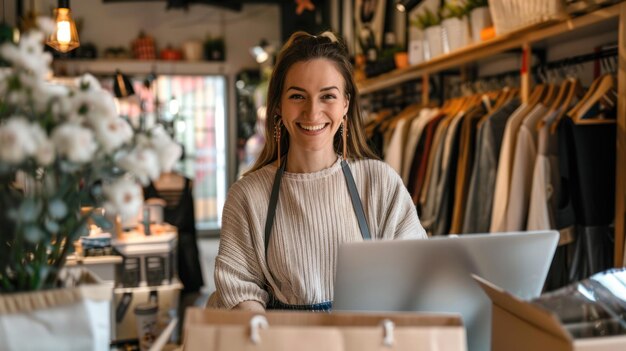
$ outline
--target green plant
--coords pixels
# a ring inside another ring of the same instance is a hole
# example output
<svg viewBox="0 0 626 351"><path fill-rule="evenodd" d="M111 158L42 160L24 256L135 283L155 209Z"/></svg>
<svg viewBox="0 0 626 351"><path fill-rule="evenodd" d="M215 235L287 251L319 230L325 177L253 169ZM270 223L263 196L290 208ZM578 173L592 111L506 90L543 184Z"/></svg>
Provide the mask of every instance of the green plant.
<svg viewBox="0 0 626 351"><path fill-rule="evenodd" d="M411 20L411 24L416 27L423 30L429 27L439 25L441 22L441 18L439 14L432 11L428 8L425 8L422 12L417 14L415 18Z"/></svg>
<svg viewBox="0 0 626 351"><path fill-rule="evenodd" d="M458 2L446 2L440 11L442 19L457 18L461 18L468 14L469 11L466 5Z"/></svg>
<svg viewBox="0 0 626 351"><path fill-rule="evenodd" d="M143 203L142 190L137 180L145 184L157 178L161 171L169 171L182 151L159 126L149 130L133 130L129 123L118 115L111 94L104 90L93 76L86 75L67 85L55 84L45 80L53 57L42 48L43 38L54 31L54 23L48 19L38 19L41 30L32 30L22 35L19 44L5 43L0 46L0 56L10 67L0 70L0 293L38 290L56 287L58 274L64 265L67 255L73 251L74 241L87 232L87 223L90 218L101 226L107 227L107 220L93 211L94 206L103 206L108 213L119 214L122 218L135 215Z"/></svg>

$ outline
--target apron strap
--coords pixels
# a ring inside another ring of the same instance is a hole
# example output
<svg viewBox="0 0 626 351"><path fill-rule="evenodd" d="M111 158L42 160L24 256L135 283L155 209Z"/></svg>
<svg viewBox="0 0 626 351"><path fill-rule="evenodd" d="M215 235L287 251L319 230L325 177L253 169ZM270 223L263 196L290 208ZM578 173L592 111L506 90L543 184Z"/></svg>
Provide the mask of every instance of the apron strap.
<svg viewBox="0 0 626 351"><path fill-rule="evenodd" d="M347 185L350 195L354 211L355 211L362 236L364 240L371 240L371 236L362 204L353 176L349 167L346 161L342 159L341 165Z"/></svg>
<svg viewBox="0 0 626 351"><path fill-rule="evenodd" d="M361 234L364 240L371 240L371 236L362 204L354 179L348 164L344 159L341 163L342 170L346 181L351 200L358 222ZM267 253L277 206L281 181L286 167L286 156L276 173L269 202L265 226L264 241L265 255L267 258Z"/></svg>
<svg viewBox="0 0 626 351"><path fill-rule="evenodd" d="M274 220L277 205L280 186L282 178L286 165L286 157L284 157L283 161L279 168L277 169L271 192L265 226L265 236L264 240L265 252L265 256L267 259L267 253L269 245L269 241Z"/></svg>

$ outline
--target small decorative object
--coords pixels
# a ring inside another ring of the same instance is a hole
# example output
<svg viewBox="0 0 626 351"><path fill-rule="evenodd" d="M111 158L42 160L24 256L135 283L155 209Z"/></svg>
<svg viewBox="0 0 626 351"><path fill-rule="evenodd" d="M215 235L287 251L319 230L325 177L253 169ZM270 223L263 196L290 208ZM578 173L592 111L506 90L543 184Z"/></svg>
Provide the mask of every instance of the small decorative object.
<svg viewBox="0 0 626 351"><path fill-rule="evenodd" d="M165 60L177 61L182 59L182 52L179 50L175 49L170 45L168 45L165 49L161 50L160 55L160 59Z"/></svg>
<svg viewBox="0 0 626 351"><path fill-rule="evenodd" d="M295 0L296 4L297 4L296 13L297 15L301 15L305 10L311 11L315 11L315 7L311 0Z"/></svg>
<svg viewBox="0 0 626 351"><path fill-rule="evenodd" d="M103 56L104 58L117 59L124 59L131 58L131 54L130 54L129 50L123 47L110 47L105 49Z"/></svg>
<svg viewBox="0 0 626 351"><path fill-rule="evenodd" d="M469 11L471 30L473 42L477 43L481 41L481 34L482 29L492 26L492 21L491 16L488 5L488 0L468 0L466 6L468 11Z"/></svg>
<svg viewBox="0 0 626 351"><path fill-rule="evenodd" d="M204 45L204 53L205 59L213 61L225 61L225 44L223 38L219 37L213 38L211 36L207 36Z"/></svg>
<svg viewBox="0 0 626 351"><path fill-rule="evenodd" d="M411 21L412 24L418 28L424 31L425 36L424 55L424 59L427 61L443 53L442 35L441 18L439 14L435 13L428 8L425 8L420 15L419 13L416 18Z"/></svg>
<svg viewBox="0 0 626 351"><path fill-rule="evenodd" d="M443 29L442 34L443 52L448 53L457 50L469 44L471 39L469 31L469 21L467 15L467 7L460 4L452 2L447 2L442 9L441 13L443 19L441 23Z"/></svg>
<svg viewBox="0 0 626 351"><path fill-rule="evenodd" d="M200 41L196 40L190 40L182 43L182 48L183 56L186 61L199 61L203 59L203 45Z"/></svg>
<svg viewBox="0 0 626 351"><path fill-rule="evenodd" d="M147 35L143 31L139 33L139 37L132 42L132 49L134 58L142 60L156 60L156 46L153 38Z"/></svg>

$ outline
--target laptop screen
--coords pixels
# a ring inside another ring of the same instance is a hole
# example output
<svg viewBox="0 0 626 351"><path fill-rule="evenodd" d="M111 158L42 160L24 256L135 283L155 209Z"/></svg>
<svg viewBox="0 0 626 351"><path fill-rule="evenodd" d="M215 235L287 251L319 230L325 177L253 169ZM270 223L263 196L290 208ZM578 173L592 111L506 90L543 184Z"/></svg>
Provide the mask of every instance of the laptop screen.
<svg viewBox="0 0 626 351"><path fill-rule="evenodd" d="M343 244L339 249L334 292L333 311L410 311L452 313L461 314L467 329L469 351L488 350L491 336L491 302L470 275L475 273L523 299L535 298L540 294L557 245L559 234L555 231L485 234L468 234L460 236L447 236L424 240L375 241Z"/></svg>

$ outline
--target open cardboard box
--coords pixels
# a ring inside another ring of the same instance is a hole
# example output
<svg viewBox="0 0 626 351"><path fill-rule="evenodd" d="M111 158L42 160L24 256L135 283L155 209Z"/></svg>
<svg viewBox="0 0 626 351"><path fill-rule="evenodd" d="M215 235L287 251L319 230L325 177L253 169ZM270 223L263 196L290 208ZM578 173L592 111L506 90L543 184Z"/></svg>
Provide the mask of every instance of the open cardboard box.
<svg viewBox="0 0 626 351"><path fill-rule="evenodd" d="M626 350L626 335L580 339L574 339L562 325L556 315L547 310L518 298L476 275L472 275L492 301L492 351L513 351L542 350L559 351L563 350L588 351L605 351Z"/></svg>
<svg viewBox="0 0 626 351"><path fill-rule="evenodd" d="M269 311L262 314L270 325L258 331L259 342L252 341L251 323L253 318L258 319L257 313L240 311L193 308L188 308L185 315L183 351L211 351L264 350L281 351L293 350L306 351L320 350L329 351L362 351L377 350L412 351L416 350L429 351L467 351L465 329L459 315L447 314L394 312L386 313L349 313L345 312L319 313L287 311ZM392 333L392 343L389 348L383 345L383 336ZM384 329L384 321L391 321L394 326L389 330Z"/></svg>

